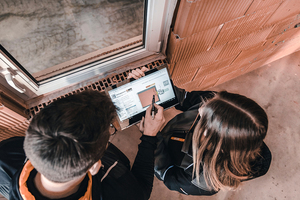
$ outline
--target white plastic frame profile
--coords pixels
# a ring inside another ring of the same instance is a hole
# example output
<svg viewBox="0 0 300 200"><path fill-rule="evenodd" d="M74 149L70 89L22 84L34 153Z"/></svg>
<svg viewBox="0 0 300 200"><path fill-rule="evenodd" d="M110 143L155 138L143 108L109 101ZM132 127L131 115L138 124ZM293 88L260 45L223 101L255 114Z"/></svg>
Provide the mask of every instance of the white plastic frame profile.
<svg viewBox="0 0 300 200"><path fill-rule="evenodd" d="M12 88L20 93L25 93L26 91L25 87L27 88L35 93L38 91L38 85L34 82L22 71L6 56L4 54L1 50L0 53L0 73L6 81Z"/></svg>

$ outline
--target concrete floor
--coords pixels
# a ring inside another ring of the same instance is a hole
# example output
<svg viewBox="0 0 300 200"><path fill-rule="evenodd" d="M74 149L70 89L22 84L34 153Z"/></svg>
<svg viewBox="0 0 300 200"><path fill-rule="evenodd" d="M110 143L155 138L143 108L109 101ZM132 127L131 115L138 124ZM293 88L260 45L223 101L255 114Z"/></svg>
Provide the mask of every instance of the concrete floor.
<svg viewBox="0 0 300 200"><path fill-rule="evenodd" d="M217 91L224 90L245 95L253 99L261 105L267 112L269 119L269 128L265 142L271 150L273 157L270 169L265 176L249 181L245 182L235 191L221 191L216 195L209 197L186 196L167 189L162 182L155 178L153 190L150 200L168 200L172 199L187 200L194 200L198 199L207 200L250 200L254 199L263 200L294 200L299 199L300 193L299 189L300 181L300 148L298 144L300 141L300 86L300 51L242 76L211 89ZM117 133L111 141L127 155L132 163L134 159L137 151L137 146L141 135L136 126L132 126L126 130ZM179 113L173 108L165 111L165 118L168 120Z"/></svg>
<svg viewBox="0 0 300 200"><path fill-rule="evenodd" d="M299 199L300 193L299 189L300 181L300 149L299 145L300 139L300 86L300 52L297 52L242 76L211 89L216 91L225 90L229 92L238 93L253 99L261 105L266 110L269 120L269 129L265 141L272 152L273 158L269 171L265 176L249 181L245 182L235 191L221 191L216 195L209 197L186 196L167 189L162 182L155 178L151 200L168 200L172 199L189 200L199 199L208 200L244 200L248 199L271 200L290 200ZM137 127L133 126L122 132L118 132L112 142L122 150L129 158L132 163L135 157L139 140L140 134ZM172 108L164 112L167 119L171 118L179 112Z"/></svg>

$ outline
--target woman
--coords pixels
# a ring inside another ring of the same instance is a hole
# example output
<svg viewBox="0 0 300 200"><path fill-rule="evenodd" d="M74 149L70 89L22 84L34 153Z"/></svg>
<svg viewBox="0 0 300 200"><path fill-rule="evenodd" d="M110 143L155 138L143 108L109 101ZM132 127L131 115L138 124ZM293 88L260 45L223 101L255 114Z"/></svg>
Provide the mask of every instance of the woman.
<svg viewBox="0 0 300 200"><path fill-rule="evenodd" d="M176 108L185 112L173 117L158 135L159 140L156 151L155 158L155 174L158 179L162 180L167 187L171 190L175 190L183 194L196 195L211 195L216 193L222 189L234 189L238 187L242 181L249 180L264 175L268 171L271 161L271 154L268 148L263 141L266 135L268 127L268 120L265 111L254 101L244 96L223 91L218 93L196 91L188 93L181 89L176 89L177 96L179 96L180 104ZM136 78L143 75L143 70L138 70L133 72L128 76Z"/></svg>

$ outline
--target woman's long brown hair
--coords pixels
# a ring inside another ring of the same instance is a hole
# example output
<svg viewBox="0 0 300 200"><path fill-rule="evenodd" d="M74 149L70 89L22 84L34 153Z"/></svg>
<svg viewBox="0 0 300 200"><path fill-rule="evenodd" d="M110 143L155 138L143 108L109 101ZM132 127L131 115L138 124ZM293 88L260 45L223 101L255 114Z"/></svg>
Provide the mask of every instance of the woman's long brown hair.
<svg viewBox="0 0 300 200"><path fill-rule="evenodd" d="M223 91L216 94L214 98L205 102L202 107L201 119L196 126L193 136L193 151L194 173L198 182L200 179L200 171L203 167L203 175L208 186L217 191L217 190L226 188L231 189L238 187L241 181L250 178L254 172L252 171L250 163L259 155L260 149L267 132L268 124L267 116L264 110L254 101L244 96Z"/></svg>

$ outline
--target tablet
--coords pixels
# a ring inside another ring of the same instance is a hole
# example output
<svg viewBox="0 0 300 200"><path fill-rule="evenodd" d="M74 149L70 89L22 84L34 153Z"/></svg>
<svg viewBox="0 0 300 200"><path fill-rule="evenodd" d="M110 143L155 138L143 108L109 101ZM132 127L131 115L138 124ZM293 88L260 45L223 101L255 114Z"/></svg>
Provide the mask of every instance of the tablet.
<svg viewBox="0 0 300 200"><path fill-rule="evenodd" d="M139 122L145 114L146 109L151 105L154 94L155 96L155 103L161 106L165 109L172 107L178 104L177 98L175 94L173 84L171 80L168 71L166 64L161 66L145 72L145 76L135 80L134 79L126 80L106 88L106 92L110 97L112 101L117 108L117 119L121 129L122 130L130 126Z"/></svg>

